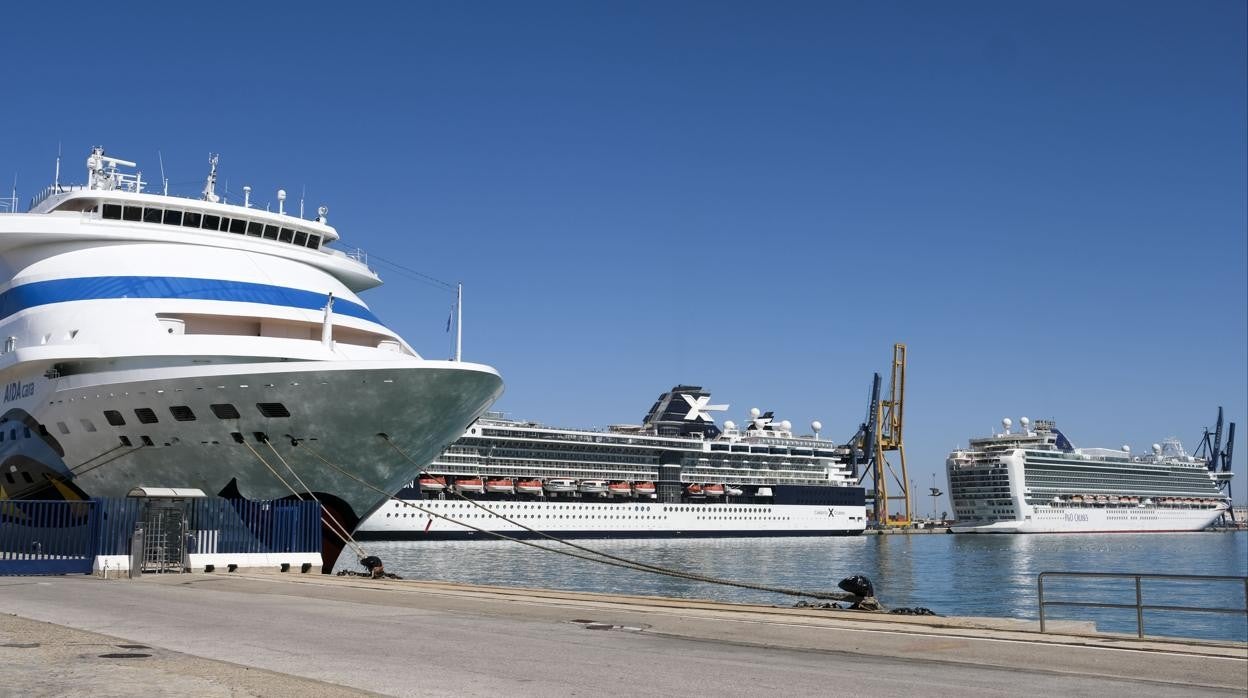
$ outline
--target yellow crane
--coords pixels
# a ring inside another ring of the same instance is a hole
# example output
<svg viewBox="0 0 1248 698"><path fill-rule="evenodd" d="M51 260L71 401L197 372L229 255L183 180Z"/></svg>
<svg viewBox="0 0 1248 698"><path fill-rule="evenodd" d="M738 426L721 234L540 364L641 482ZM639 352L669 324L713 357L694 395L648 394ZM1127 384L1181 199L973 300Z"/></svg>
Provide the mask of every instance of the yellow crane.
<svg viewBox="0 0 1248 698"><path fill-rule="evenodd" d="M912 519L912 504L903 438L906 358L906 345L898 343L894 345L890 382L887 397L880 399L880 377L877 372L874 377L867 422L863 424L849 445L856 465L857 455L861 454L867 459L860 481L871 475L874 493L874 516L878 526L909 526ZM890 518L890 501L901 500L904 505L898 519ZM899 478L887 456L891 452L897 453L901 473ZM900 495L889 495L889 475L897 485Z"/></svg>

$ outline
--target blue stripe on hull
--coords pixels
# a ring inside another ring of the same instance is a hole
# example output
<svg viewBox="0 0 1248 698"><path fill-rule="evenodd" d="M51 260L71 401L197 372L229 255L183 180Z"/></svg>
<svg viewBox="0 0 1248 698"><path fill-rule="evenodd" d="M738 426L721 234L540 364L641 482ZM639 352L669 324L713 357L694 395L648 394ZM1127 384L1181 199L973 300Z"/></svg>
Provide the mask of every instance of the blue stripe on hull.
<svg viewBox="0 0 1248 698"><path fill-rule="evenodd" d="M57 303L88 300L139 298L150 299L183 299L246 302L314 310L323 309L329 294L258 283L182 277L101 276L40 281L16 286L0 294L0 318L7 318L13 314L30 308ZM343 299L335 299L334 312L381 324L380 320L364 305Z"/></svg>
<svg viewBox="0 0 1248 698"><path fill-rule="evenodd" d="M860 535L862 530L734 530L712 531L660 531L622 530L618 531L546 531L549 536L564 539L594 539L695 538L787 537L823 537ZM493 535L471 531L450 532L436 531L425 532L420 530L398 531L372 531L356 530L352 536L358 540L387 541L400 541L423 540L433 541L456 540L502 540ZM498 533L516 539L531 539L544 537L529 531L507 531Z"/></svg>

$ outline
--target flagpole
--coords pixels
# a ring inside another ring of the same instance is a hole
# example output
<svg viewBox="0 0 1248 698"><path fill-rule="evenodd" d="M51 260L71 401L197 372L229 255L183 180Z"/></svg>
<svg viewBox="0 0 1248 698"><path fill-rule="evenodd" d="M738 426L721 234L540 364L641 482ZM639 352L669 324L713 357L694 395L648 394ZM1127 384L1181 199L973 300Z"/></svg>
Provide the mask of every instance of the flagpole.
<svg viewBox="0 0 1248 698"><path fill-rule="evenodd" d="M457 287L456 318L456 331L455 360L458 362L462 360L462 282L458 282Z"/></svg>

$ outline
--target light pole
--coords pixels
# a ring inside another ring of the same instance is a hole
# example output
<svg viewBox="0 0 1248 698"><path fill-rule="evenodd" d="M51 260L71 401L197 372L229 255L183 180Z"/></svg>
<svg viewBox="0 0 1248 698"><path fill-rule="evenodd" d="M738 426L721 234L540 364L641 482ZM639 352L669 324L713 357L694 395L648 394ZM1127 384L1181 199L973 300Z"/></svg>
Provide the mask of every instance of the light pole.
<svg viewBox="0 0 1248 698"><path fill-rule="evenodd" d="M930 495L932 499L932 505L931 518L934 522L935 518L937 503L937 498L941 496L943 493L936 485L936 474L932 473L932 485L930 488Z"/></svg>

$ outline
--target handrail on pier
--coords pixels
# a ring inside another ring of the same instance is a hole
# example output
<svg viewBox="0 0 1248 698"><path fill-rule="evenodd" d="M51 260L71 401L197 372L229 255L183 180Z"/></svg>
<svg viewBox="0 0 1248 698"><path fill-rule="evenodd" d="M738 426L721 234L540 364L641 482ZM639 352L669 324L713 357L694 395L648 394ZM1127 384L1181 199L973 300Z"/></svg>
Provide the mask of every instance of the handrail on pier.
<svg viewBox="0 0 1248 698"><path fill-rule="evenodd" d="M1040 632L1047 632L1045 610L1047 606L1135 609L1137 622L1137 637L1144 638L1143 611L1148 610L1234 614L1248 616L1248 576L1188 575L1077 572L1046 571L1039 574L1037 578L1040 627ZM1244 586L1244 606L1240 608L1232 608L1168 605L1153 605L1143 604L1142 579L1157 579L1195 581L1238 581ZM1044 582L1046 577L1066 577L1134 579L1135 603L1127 604L1069 601L1046 601L1044 597Z"/></svg>

